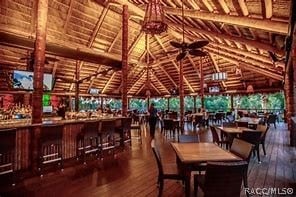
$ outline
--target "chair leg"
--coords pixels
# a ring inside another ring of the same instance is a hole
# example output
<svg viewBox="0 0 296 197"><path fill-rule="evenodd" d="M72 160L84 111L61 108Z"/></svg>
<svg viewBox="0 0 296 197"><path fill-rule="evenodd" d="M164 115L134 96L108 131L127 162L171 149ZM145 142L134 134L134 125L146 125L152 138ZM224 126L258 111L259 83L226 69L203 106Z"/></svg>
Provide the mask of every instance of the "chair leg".
<svg viewBox="0 0 296 197"><path fill-rule="evenodd" d="M162 180L160 180L159 185L159 192L158 196L161 197L163 192L164 181Z"/></svg>
<svg viewBox="0 0 296 197"><path fill-rule="evenodd" d="M248 182L247 173L249 172L246 170L248 169L244 170L243 176L243 180L244 188L247 189L248 187ZM249 197L249 192L247 192L245 193L247 197Z"/></svg>
<svg viewBox="0 0 296 197"><path fill-rule="evenodd" d="M198 181L197 183L198 179L197 181L198 177L196 174L194 177L194 196L197 196L198 188Z"/></svg>
<svg viewBox="0 0 296 197"><path fill-rule="evenodd" d="M258 159L258 163L261 163L260 159L260 155L259 146L257 146L256 150Z"/></svg>
<svg viewBox="0 0 296 197"><path fill-rule="evenodd" d="M264 154L265 156L266 154L265 145L265 141L264 143L263 141L262 146Z"/></svg>

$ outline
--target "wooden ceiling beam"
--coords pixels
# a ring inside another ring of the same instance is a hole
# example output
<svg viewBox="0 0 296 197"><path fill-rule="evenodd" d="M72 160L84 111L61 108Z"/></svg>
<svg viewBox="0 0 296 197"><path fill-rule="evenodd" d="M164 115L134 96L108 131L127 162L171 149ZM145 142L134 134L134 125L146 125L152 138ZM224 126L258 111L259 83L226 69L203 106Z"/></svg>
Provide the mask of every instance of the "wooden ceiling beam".
<svg viewBox="0 0 296 197"><path fill-rule="evenodd" d="M155 91L160 95L161 95L161 92L156 88L158 87L154 87L156 86L151 82L150 84Z"/></svg>
<svg viewBox="0 0 296 197"><path fill-rule="evenodd" d="M133 50L141 39L144 34L143 30L142 32L141 30L139 34L130 46L128 53L130 55L131 54Z"/></svg>
<svg viewBox="0 0 296 197"><path fill-rule="evenodd" d="M208 10L209 12L213 12L213 8L212 7L209 3L208 0L202 0L202 2Z"/></svg>
<svg viewBox="0 0 296 197"><path fill-rule="evenodd" d="M92 86L96 78L97 77L95 77L91 79L87 90L87 94L90 90L90 89ZM99 73L101 71L102 67L101 65L97 68L96 73Z"/></svg>
<svg viewBox="0 0 296 197"><path fill-rule="evenodd" d="M74 2L74 0L70 0L69 8L67 14L64 26L63 27L64 32L65 31L68 25L72 11Z"/></svg>
<svg viewBox="0 0 296 197"><path fill-rule="evenodd" d="M214 13L198 12L194 10L184 10L184 16L203 20L217 22L245 27L250 28L260 29L269 32L273 32L285 35L287 35L288 31L288 21L287 23L275 21L273 21L265 19L259 19L247 17L236 16L230 15L226 15ZM166 13L166 14L170 14L178 16L182 16L182 12L180 8L176 8L166 7L164 9Z"/></svg>
<svg viewBox="0 0 296 197"><path fill-rule="evenodd" d="M208 31L205 30L192 27L186 27L186 29L191 31L203 34L209 36L214 37L216 40L217 38L229 40L234 42L238 42L245 45L249 45L254 47L268 51L270 51L274 52L278 54L283 54L283 51L281 50L276 49L276 48L269 44L262 43L254 40L251 40L243 38L232 36L224 34L219 34L214 32ZM167 22L168 25L180 28L182 28L182 26L183 25L174 23L168 22Z"/></svg>
<svg viewBox="0 0 296 197"><path fill-rule="evenodd" d="M131 87L130 89L129 87L128 93L130 93L130 92L135 86L142 78L146 73L146 72L144 69L142 72L136 80Z"/></svg>
<svg viewBox="0 0 296 197"><path fill-rule="evenodd" d="M176 82L172 79L172 78L163 67L159 64L157 65L160 69L160 71L161 69L173 84L176 88L177 86Z"/></svg>
<svg viewBox="0 0 296 197"><path fill-rule="evenodd" d="M200 73L198 69L196 67L195 63L192 58L188 55L189 56L187 56L196 73L198 74L198 77L200 77Z"/></svg>

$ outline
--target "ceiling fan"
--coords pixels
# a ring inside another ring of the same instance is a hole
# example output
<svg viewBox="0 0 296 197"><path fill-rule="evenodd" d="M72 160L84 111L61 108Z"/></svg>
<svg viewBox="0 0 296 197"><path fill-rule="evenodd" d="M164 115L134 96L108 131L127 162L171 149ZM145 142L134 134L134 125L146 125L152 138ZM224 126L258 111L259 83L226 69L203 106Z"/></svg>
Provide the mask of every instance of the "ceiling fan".
<svg viewBox="0 0 296 197"><path fill-rule="evenodd" d="M181 44L180 42L172 41L169 43L178 50L172 51L169 53L178 52L180 53L176 56L176 60L179 61L185 58L188 53L191 55L196 56L206 56L207 54L207 53L199 49L209 44L209 41L205 40L195 41L191 43L186 43L185 40L185 31L184 24L185 26L184 17L184 4L182 0L182 40Z"/></svg>

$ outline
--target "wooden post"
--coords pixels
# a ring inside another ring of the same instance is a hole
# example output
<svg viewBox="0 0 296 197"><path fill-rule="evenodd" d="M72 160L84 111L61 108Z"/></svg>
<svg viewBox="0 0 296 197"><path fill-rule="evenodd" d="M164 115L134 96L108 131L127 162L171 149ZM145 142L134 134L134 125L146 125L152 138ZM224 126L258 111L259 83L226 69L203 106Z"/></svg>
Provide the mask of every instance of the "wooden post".
<svg viewBox="0 0 296 197"><path fill-rule="evenodd" d="M194 102L194 113L198 112L197 111L196 100L197 96L193 96Z"/></svg>
<svg viewBox="0 0 296 197"><path fill-rule="evenodd" d="M231 96L231 111L234 111L233 96L233 94L229 95Z"/></svg>
<svg viewBox="0 0 296 197"><path fill-rule="evenodd" d="M147 100L147 113L149 111L150 101L150 97L148 95Z"/></svg>
<svg viewBox="0 0 296 197"><path fill-rule="evenodd" d="M31 94L29 93L25 93L24 95L23 104L26 105L31 105Z"/></svg>
<svg viewBox="0 0 296 197"><path fill-rule="evenodd" d="M167 110L170 111L170 97L168 97L167 100Z"/></svg>
<svg viewBox="0 0 296 197"><path fill-rule="evenodd" d="M104 100L104 97L101 97L101 101L100 105L101 103L101 109L103 113L103 109L104 105L103 107Z"/></svg>
<svg viewBox="0 0 296 197"><path fill-rule="evenodd" d="M78 83L80 76L80 74L79 61L76 61L76 65L75 80L75 112L79 112L79 81Z"/></svg>
<svg viewBox="0 0 296 197"><path fill-rule="evenodd" d="M123 5L122 18L122 116L127 116L127 109L128 105L127 102L127 84L128 66L128 20L129 16L128 11L128 7L127 5Z"/></svg>
<svg viewBox="0 0 296 197"><path fill-rule="evenodd" d="M183 59L182 61L181 59L179 64L180 66L179 71L180 69L179 80L179 91L180 107L180 123L181 131L183 134L184 126L184 94L183 77Z"/></svg>
<svg viewBox="0 0 296 197"><path fill-rule="evenodd" d="M200 91L201 103L201 107L204 108L204 79L203 70L202 57L200 57Z"/></svg>
<svg viewBox="0 0 296 197"><path fill-rule="evenodd" d="M35 45L34 64L34 80L33 87L34 87L32 99L35 102L32 102L32 123L37 124L42 123L42 107L43 85L43 79L44 71L45 57L46 35L47 18L48 10L48 0L38 0L37 7L37 14L36 37ZM32 143L32 159L31 164L32 162L32 168L34 172L37 172L38 168L39 155L40 143L40 139L41 127L37 126L33 128Z"/></svg>

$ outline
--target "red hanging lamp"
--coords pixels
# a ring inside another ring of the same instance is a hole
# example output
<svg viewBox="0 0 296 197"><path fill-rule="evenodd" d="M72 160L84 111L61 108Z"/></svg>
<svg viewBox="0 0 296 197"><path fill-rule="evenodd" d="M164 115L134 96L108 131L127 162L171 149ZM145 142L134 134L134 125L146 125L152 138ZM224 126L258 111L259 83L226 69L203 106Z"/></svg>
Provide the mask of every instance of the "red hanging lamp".
<svg viewBox="0 0 296 197"><path fill-rule="evenodd" d="M146 8L145 16L144 21L142 27L142 31L143 31L148 34L159 34L167 30L168 25L164 22L165 20L164 12L161 4L160 0L149 0L149 2Z"/></svg>

